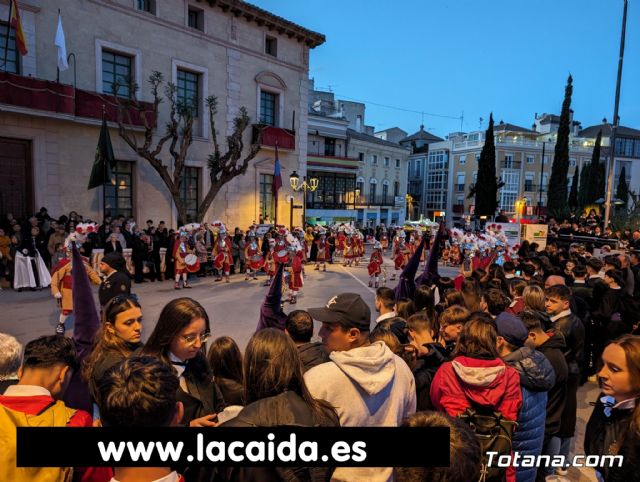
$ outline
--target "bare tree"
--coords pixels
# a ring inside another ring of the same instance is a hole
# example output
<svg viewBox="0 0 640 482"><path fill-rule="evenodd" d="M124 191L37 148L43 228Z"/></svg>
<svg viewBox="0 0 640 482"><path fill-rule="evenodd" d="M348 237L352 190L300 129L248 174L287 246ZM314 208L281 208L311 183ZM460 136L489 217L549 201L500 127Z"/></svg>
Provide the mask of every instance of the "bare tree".
<svg viewBox="0 0 640 482"><path fill-rule="evenodd" d="M156 127L150 119L147 106L133 98L129 99L118 97L118 85L114 83L114 93L118 106L117 115L118 131L120 136L138 156L148 161L159 175L169 191L177 210L180 222L184 223L187 219L186 208L181 196L181 187L185 173L185 163L193 138L194 113L197 112L197 99L186 101L179 98L175 84L168 82L163 90L169 103L169 119L165 127L165 133L154 141ZM226 139L226 152L222 152L216 129L215 118L217 111L217 98L213 96L206 97L213 147L213 151L208 157L207 164L210 180L209 190L199 204L195 221L202 222L209 207L224 185L237 176L246 173L249 163L260 151L261 132L251 145L245 157L241 159L244 148L243 133L251 123L245 107L241 107L238 115L233 122L233 132ZM151 112L156 123L159 118L159 106L164 100L159 92L164 81L163 74L155 70L148 79L153 99ZM132 127L132 113L136 113L142 120L145 129L142 133L135 131ZM167 164L161 156L167 144L171 161ZM137 86L133 85L131 92L137 90Z"/></svg>

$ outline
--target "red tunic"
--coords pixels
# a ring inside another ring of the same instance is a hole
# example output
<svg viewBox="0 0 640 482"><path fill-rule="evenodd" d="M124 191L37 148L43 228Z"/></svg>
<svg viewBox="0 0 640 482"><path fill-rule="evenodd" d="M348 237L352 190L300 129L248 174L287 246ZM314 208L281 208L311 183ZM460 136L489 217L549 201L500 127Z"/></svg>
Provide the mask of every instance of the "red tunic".
<svg viewBox="0 0 640 482"><path fill-rule="evenodd" d="M262 256L261 251L258 247L257 243L253 242L249 244L244 248L245 259L248 265L251 270L256 271L262 268L264 264L264 260Z"/></svg>
<svg viewBox="0 0 640 482"><path fill-rule="evenodd" d="M214 247L213 253L214 263L214 268L219 270L221 269L227 274L230 270L231 263L233 262L231 254L231 241L227 236L223 239L218 239Z"/></svg>
<svg viewBox="0 0 640 482"><path fill-rule="evenodd" d="M288 263L289 259L289 252L286 244L282 239L276 242L273 256L274 260L278 263L284 264Z"/></svg>
<svg viewBox="0 0 640 482"><path fill-rule="evenodd" d="M323 262L330 258L329 244L324 240L318 239L320 240L315 241L318 250L316 260L319 262Z"/></svg>
<svg viewBox="0 0 640 482"><path fill-rule="evenodd" d="M298 251L294 257L293 257L291 269L291 276L289 276L289 288L292 290L299 290L303 286L302 273L302 263L303 255L301 251Z"/></svg>
<svg viewBox="0 0 640 482"><path fill-rule="evenodd" d="M378 276L381 272L381 268L383 261L380 251L376 250L371 254L370 261L368 268L368 272L370 276Z"/></svg>
<svg viewBox="0 0 640 482"><path fill-rule="evenodd" d="M337 236L337 249L340 251L344 251L346 244L346 237L343 232L339 232Z"/></svg>

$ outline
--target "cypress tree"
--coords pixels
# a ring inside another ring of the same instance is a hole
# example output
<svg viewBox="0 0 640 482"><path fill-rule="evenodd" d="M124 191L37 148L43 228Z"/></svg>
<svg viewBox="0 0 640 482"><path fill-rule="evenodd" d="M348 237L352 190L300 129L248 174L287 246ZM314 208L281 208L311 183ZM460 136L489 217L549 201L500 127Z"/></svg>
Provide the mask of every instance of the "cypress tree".
<svg viewBox="0 0 640 482"><path fill-rule="evenodd" d="M601 149L602 131L600 130L597 135L591 158L591 166L589 170L589 174L585 200L585 205L590 204L603 195L600 195L602 179L600 178L601 174L601 166L600 161Z"/></svg>
<svg viewBox="0 0 640 482"><path fill-rule="evenodd" d="M567 193L567 177L569 165L569 144L570 122L570 110L572 91L572 77L569 75L565 89L565 95L562 108L556 142L554 159L549 183L548 196L548 208L551 215L559 216L566 211Z"/></svg>
<svg viewBox="0 0 640 482"><path fill-rule="evenodd" d="M582 210L587 203L588 193L588 184L589 180L590 164L584 163L581 168L580 175L580 180L578 196L578 207Z"/></svg>
<svg viewBox="0 0 640 482"><path fill-rule="evenodd" d="M618 184L616 191L616 198L620 200L624 203L622 206L626 208L629 199L629 195L628 186L626 182L626 176L625 167L623 166L620 173Z"/></svg>
<svg viewBox="0 0 640 482"><path fill-rule="evenodd" d="M477 180L470 190L469 198L475 197L475 214L478 216L494 216L498 205L497 194L498 188L500 187L496 175L496 160L494 136L494 123L492 114L490 114L489 124L485 134L485 142L478 163Z"/></svg>
<svg viewBox="0 0 640 482"><path fill-rule="evenodd" d="M578 194L579 174L579 170L577 166L574 171L570 193L569 192L568 204L570 208L575 210L579 206L578 199Z"/></svg>

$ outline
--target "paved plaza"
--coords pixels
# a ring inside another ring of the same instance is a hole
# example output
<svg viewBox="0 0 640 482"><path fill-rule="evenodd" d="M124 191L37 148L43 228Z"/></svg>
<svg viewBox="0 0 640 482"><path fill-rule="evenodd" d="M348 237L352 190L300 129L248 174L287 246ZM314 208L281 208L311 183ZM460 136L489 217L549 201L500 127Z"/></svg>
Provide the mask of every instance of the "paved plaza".
<svg viewBox="0 0 640 482"><path fill-rule="evenodd" d="M268 289L264 286L265 276L260 276L257 281L244 281L244 275L231 276L231 283L215 282L213 277L201 278L191 277L192 289L174 290L172 281L132 284L132 291L138 295L143 308L144 321L143 340L147 339L153 329L162 308L171 299L188 296L197 300L206 308L212 323L211 329L214 337L226 335L235 339L243 351L257 324L260 306ZM34 292L26 290L20 293L10 290L0 291L0 331L14 335L23 343L42 335L53 334L58 317L55 300L51 297L49 289ZM306 266L305 284L295 305L284 304L285 312L324 305L330 297L343 292L354 292L360 294L369 305L375 318L374 301L374 289L368 287L367 259L357 267L344 268L341 264L327 264L327 272L315 271L312 264ZM578 415L577 438L579 445L574 452L582 453L581 445L587 420L592 410L590 403L595 400L599 391L595 383L588 383L578 392ZM566 481L591 481L595 479L590 469L578 471L572 468ZM456 276L457 268L441 267L440 274L444 276ZM67 320L67 335L73 335L73 316ZM385 266L389 278L394 266L387 256ZM387 286L394 288L397 281L387 281ZM98 307L96 286L94 299ZM320 325L316 322L315 334Z"/></svg>

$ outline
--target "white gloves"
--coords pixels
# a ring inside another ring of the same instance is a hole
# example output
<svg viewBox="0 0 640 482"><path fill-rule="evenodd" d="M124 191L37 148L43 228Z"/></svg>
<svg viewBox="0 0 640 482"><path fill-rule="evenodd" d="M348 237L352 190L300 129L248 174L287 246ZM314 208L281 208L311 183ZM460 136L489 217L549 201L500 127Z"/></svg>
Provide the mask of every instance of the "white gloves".
<svg viewBox="0 0 640 482"><path fill-rule="evenodd" d="M57 299L61 299L62 298L62 294L60 292L56 292L58 293L55 293L54 297Z"/></svg>

